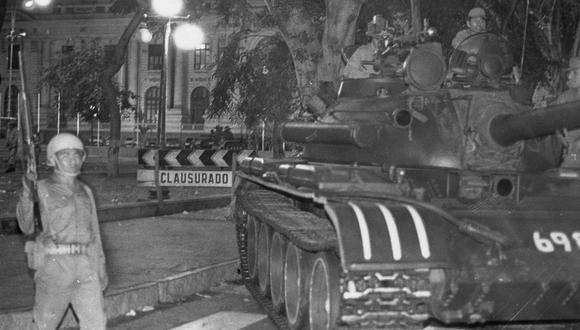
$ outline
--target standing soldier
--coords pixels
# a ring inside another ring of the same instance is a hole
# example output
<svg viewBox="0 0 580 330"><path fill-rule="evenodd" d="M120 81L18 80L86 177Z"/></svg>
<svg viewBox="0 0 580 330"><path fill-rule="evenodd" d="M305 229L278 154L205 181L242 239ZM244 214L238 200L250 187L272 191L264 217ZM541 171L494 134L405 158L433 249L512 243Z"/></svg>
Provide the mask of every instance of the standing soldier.
<svg viewBox="0 0 580 330"><path fill-rule="evenodd" d="M35 241L27 243L28 265L36 271L34 278L36 291L33 312L33 329L56 329L70 303L78 317L81 330L90 329L105 329L106 323L103 292L108 282L94 196L90 188L78 179L86 155L81 140L69 133L61 133L52 138L47 146L47 165L54 167L53 175L37 182L38 201L42 228ZM23 188L17 207L17 216L19 225L23 233L30 234L35 233L34 216L33 188L30 182L34 179L28 172L23 178Z"/></svg>
<svg viewBox="0 0 580 330"><path fill-rule="evenodd" d="M7 138L6 145L8 149L9 153L8 163L8 167L4 173L9 173L15 171L15 167L16 159L18 144L18 131L16 122L10 122L9 127L7 134Z"/></svg>

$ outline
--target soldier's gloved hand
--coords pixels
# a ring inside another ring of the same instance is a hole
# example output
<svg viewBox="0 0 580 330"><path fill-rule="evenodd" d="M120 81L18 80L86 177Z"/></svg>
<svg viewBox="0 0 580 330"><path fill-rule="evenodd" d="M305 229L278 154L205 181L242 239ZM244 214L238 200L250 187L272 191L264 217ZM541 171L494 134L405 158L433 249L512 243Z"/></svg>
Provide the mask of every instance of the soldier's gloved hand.
<svg viewBox="0 0 580 330"><path fill-rule="evenodd" d="M33 185L32 180L30 180L28 173L22 176L22 187L23 187L21 195L22 198L32 199L32 193Z"/></svg>
<svg viewBox="0 0 580 330"><path fill-rule="evenodd" d="M103 291L107 288L109 279L108 280L108 275L105 269L105 266L103 265L99 267L99 271L98 273L99 279L101 286L101 290Z"/></svg>
<svg viewBox="0 0 580 330"><path fill-rule="evenodd" d="M56 246L53 239L50 235L39 235L37 238L37 242L41 244L45 249L56 249Z"/></svg>

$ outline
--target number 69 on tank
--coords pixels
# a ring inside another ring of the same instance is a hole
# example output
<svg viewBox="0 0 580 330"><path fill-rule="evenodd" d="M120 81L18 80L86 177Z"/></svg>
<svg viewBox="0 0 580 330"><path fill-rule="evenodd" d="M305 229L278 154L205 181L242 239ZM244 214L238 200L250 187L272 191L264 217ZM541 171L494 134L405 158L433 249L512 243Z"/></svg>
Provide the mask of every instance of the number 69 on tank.
<svg viewBox="0 0 580 330"><path fill-rule="evenodd" d="M544 237L540 232L536 231L533 234L533 240L536 247L538 251L545 253L550 253L560 249L558 247L562 248L564 252L571 252L575 249L580 250L580 232L574 232L570 235L560 231L553 231L548 234L544 234Z"/></svg>

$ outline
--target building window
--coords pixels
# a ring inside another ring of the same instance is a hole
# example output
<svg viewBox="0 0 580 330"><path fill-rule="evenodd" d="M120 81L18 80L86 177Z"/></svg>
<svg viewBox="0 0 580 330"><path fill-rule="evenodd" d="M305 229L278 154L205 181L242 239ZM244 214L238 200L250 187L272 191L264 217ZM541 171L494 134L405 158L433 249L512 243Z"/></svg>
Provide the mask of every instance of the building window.
<svg viewBox="0 0 580 330"><path fill-rule="evenodd" d="M163 45L161 44L150 44L148 47L148 70L161 70L163 65Z"/></svg>
<svg viewBox="0 0 580 330"><path fill-rule="evenodd" d="M210 94L207 88L203 87L197 87L192 91L190 100L191 105L190 114L190 122L196 124L200 123L204 123L204 119L203 116L209 106L209 100Z"/></svg>
<svg viewBox="0 0 580 330"><path fill-rule="evenodd" d="M155 123L157 114L160 106L160 87L152 87L147 90L145 94L144 117L144 122L149 123Z"/></svg>
<svg viewBox="0 0 580 330"><path fill-rule="evenodd" d="M18 53L20 50L20 45L16 44L12 44L12 53L11 60L8 64L8 68L14 70L19 70L19 64Z"/></svg>
<svg viewBox="0 0 580 330"><path fill-rule="evenodd" d="M61 51L62 55L66 55L71 54L74 50L74 46L72 45L64 45L61 47Z"/></svg>
<svg viewBox="0 0 580 330"><path fill-rule="evenodd" d="M218 59L221 58L223 52L226 47L227 47L228 37L226 33L220 33L218 36L218 41L217 48L218 46L217 53L217 57Z"/></svg>
<svg viewBox="0 0 580 330"><path fill-rule="evenodd" d="M207 65L207 64L211 63L210 55L211 55L209 44L205 43L202 48L196 49L194 52L194 70L205 70Z"/></svg>

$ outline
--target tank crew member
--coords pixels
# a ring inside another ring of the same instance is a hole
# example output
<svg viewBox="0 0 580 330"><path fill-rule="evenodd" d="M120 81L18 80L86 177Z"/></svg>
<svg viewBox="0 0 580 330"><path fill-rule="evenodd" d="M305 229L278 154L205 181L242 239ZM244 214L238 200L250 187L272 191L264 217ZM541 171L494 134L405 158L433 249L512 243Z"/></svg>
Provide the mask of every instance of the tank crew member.
<svg viewBox="0 0 580 330"><path fill-rule="evenodd" d="M561 104L580 100L580 57L572 57L569 61L569 67L563 70L567 73L567 80L566 84L568 89L558 96L556 103ZM564 141L566 146L566 150L561 167L568 168L573 168L580 169L580 129L570 131L564 130L563 133Z"/></svg>
<svg viewBox="0 0 580 330"><path fill-rule="evenodd" d="M382 17L377 15L373 19L367 26L367 30L366 34L370 39L369 43L359 46L349 58L343 70L342 75L344 78L351 79L363 79L377 76L381 73L375 69L374 66L379 48L379 38L377 37L384 29L386 22Z"/></svg>
<svg viewBox="0 0 580 330"><path fill-rule="evenodd" d="M486 24L486 13L484 9L479 7L475 7L469 11L468 16L466 23L468 28L458 32L452 41L452 47L455 48L463 41L467 38L475 34L486 32L487 27Z"/></svg>
<svg viewBox="0 0 580 330"><path fill-rule="evenodd" d="M27 242L28 266L35 270L35 298L33 310L32 329L56 329L70 303L79 319L80 329L105 329L106 325L103 291L108 283L94 196L90 188L78 178L86 155L83 144L77 136L67 133L61 133L52 138L47 146L47 165L54 167L54 171L48 178L38 181L37 187L38 199L42 229L34 242ZM34 231L32 188L30 184L31 174L27 173L23 178L23 187L17 207L17 219L23 233L31 235Z"/></svg>

